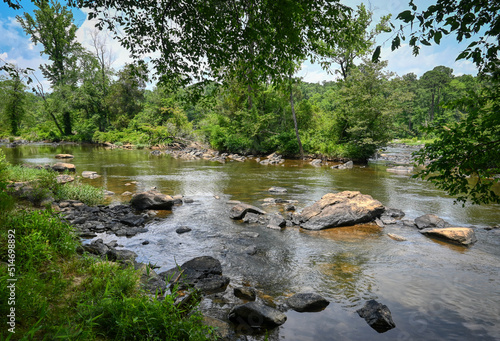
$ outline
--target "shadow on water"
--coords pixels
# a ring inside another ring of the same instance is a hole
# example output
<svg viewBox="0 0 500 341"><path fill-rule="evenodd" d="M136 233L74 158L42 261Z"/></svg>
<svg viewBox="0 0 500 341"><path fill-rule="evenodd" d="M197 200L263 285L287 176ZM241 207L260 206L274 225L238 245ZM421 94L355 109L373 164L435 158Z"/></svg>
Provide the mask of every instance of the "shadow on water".
<svg viewBox="0 0 500 341"><path fill-rule="evenodd" d="M349 170L333 170L327 167L315 168L304 162L289 161L283 166L263 166L254 161L220 163L177 160L167 156L153 156L146 150L110 150L89 146L30 146L3 148L9 161L15 163L56 163L55 153L71 153L79 175L84 170L96 171L102 177L83 181L117 193L109 200L114 203L128 201L130 197L120 196L124 191L137 192L154 187L166 194L182 194L193 199L194 203L174 207L173 212L161 212L161 219L148 225L148 231L131 238L100 234L105 241L115 240L138 254L138 261L158 264L160 272L198 256L209 255L222 261L224 274L231 278L230 287L248 284L255 287L264 299L278 304L296 292L316 292L331 300L330 305L323 311L315 313L286 312L289 321L269 334L269 340L480 340L500 340L500 275L498 269L500 258L500 231L475 230L479 242L468 248L424 237L414 228L389 225L382 229L370 224L312 232L293 227L278 231L261 226L232 221L228 216L229 209L228 200L238 200L262 207L269 212L283 212L283 205L262 206L266 197L298 200L297 211L311 204L327 193L345 190L358 190L379 200L386 206L402 209L409 219L428 213L437 214L455 225L483 227L500 223L500 205L491 205L462 207L428 183L387 172L387 164L376 162ZM368 299L376 299L390 308L397 327L383 334L375 332L356 312ZM273 194L267 191L272 186L286 187L289 191L284 194ZM407 241L398 242L388 237L388 233L401 234ZM180 235L174 231L181 226L189 226L193 231ZM219 310L228 306L222 300L211 304ZM243 232L257 232L258 236L254 238Z"/></svg>

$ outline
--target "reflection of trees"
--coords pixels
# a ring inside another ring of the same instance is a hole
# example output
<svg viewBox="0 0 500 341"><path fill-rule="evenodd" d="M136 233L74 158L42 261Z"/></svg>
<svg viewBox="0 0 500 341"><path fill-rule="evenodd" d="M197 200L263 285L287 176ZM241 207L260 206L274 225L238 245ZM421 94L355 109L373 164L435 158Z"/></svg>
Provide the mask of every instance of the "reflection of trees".
<svg viewBox="0 0 500 341"><path fill-rule="evenodd" d="M319 269L325 276L322 281L323 290L342 302L354 303L365 298L370 294L373 283L373 279L364 273L368 259L366 256L344 251L336 254L326 255L318 266Z"/></svg>

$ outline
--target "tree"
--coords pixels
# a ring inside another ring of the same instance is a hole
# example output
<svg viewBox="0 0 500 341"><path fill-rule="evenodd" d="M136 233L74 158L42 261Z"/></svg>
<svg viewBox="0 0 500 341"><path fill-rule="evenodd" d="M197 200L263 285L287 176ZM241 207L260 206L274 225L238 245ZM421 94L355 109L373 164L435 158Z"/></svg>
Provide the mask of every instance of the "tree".
<svg viewBox="0 0 500 341"><path fill-rule="evenodd" d="M436 66L433 70L425 72L420 79L421 87L428 89L430 93L431 101L429 108L429 121L431 125L434 120L436 111L439 107L442 94L444 87L451 81L453 77L452 72L453 74L453 69L443 66Z"/></svg>
<svg viewBox="0 0 500 341"><path fill-rule="evenodd" d="M488 85L483 89L448 105L448 107L467 107L468 114L466 118L453 125L436 127L434 131L438 138L434 143L427 145L417 153L417 162L422 165L429 164L415 176L432 181L440 188L457 197L457 201L465 202L469 200L477 204L493 202L500 203L500 196L493 188L500 180L495 174L500 173L500 138L499 100L500 96L500 66L498 55L500 48L500 5L498 1L468 0L440 0L419 13L413 0L409 3L410 9L400 13L397 18L409 25L417 24L418 29L410 34L409 45L413 47L414 54L419 54L420 44L424 45L439 44L443 36L452 35L460 42L466 39L471 39L476 33L480 37L471 41L468 47L458 55L457 59L471 59L479 69L483 82ZM402 27L392 42L392 49L397 49L406 38ZM380 49L374 54L373 59L379 59Z"/></svg>
<svg viewBox="0 0 500 341"><path fill-rule="evenodd" d="M25 114L26 100L26 96L24 80L26 79L27 75L23 70L11 64L8 67L10 79L2 80L3 96L3 111L10 126L10 132L13 136L17 136L20 128L21 122Z"/></svg>
<svg viewBox="0 0 500 341"><path fill-rule="evenodd" d="M52 86L52 90L59 93L63 102L66 102L69 90L76 85L77 78L76 71L76 63L78 54L82 51L80 44L76 40L76 27L73 23L73 17L71 12L65 7L60 4L53 1L49 2L46 0L33 1L38 9L34 10L34 17L28 13L24 13L24 17L17 16L17 19L26 33L30 35L34 44L42 44L44 49L40 54L46 54L51 62L40 66L43 74L50 82ZM72 135L72 123L71 114L68 106L65 106L62 115L63 126L65 135Z"/></svg>
<svg viewBox="0 0 500 341"><path fill-rule="evenodd" d="M387 66L387 62L372 63L366 59L358 68L352 71L340 93L343 100L337 109L335 119L337 127L337 134L338 143L348 145L357 159L365 160L374 154L377 148L391 140L393 132L393 118L398 109L399 96L391 92L389 79L392 75L382 70Z"/></svg>

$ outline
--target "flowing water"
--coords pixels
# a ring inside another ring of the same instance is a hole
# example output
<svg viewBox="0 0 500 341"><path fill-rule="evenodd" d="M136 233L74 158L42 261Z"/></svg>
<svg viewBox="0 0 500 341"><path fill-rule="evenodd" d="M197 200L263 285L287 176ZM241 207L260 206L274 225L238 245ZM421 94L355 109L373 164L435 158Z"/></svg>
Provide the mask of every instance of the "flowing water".
<svg viewBox="0 0 500 341"><path fill-rule="evenodd" d="M148 150L107 150L95 146L47 145L27 145L14 148L2 148L11 163L56 163L55 154L72 153L77 171L95 171L102 176L96 179L83 181L117 193L110 202L127 201L120 193L146 190L154 186L165 194L180 194L193 199L194 203L177 206L161 220L151 222L147 227L149 231L131 238L102 235L105 241L115 240L139 255L138 261L158 264L160 272L198 256L205 255L213 256L222 262L224 274L230 276L233 287L248 284L255 287L266 301L282 302L287 297L298 292L316 292L331 300L330 305L323 312L311 313L286 312L288 321L269 335L270 339L293 340L500 340L500 230L487 231L482 228L500 223L500 205L466 206L454 205L452 199L428 183L385 171L388 165L381 161L373 161L365 167L356 167L351 170L337 170L326 167L315 167L299 161L290 161L278 166L263 166L254 161L219 163L201 160L193 161L174 159L169 156L152 156ZM456 226L476 226L477 243L468 248L442 242L422 236L416 229L387 226L383 229L370 225L337 228L316 232L307 231L294 227L277 231L261 226L232 221L228 216L229 209L228 200L237 200L262 207L269 212L282 210L282 206L263 206L263 198L271 197L298 200L296 206L299 211L319 199L324 193L355 190L374 197L386 206L403 210L409 220L428 213L436 214ZM380 335L355 313L370 298L389 306L397 328ZM203 309L220 315L227 308L223 296L219 301L203 302ZM287 194L274 195L267 192L272 185L288 188ZM175 231L179 226L189 226L193 231L179 236ZM403 242L395 242L386 233L395 233L408 239ZM253 238L241 232L257 232L260 236ZM256 253L249 256L247 248L255 248ZM405 150L391 149L388 153L401 153ZM127 186L132 180L138 183Z"/></svg>

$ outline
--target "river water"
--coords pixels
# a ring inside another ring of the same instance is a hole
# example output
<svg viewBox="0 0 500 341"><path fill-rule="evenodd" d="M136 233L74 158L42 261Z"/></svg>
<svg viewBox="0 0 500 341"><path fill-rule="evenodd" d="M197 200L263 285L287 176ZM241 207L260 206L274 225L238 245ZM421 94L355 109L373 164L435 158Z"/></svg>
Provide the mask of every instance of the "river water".
<svg viewBox="0 0 500 341"><path fill-rule="evenodd" d="M121 245L139 254L138 261L158 264L160 272L198 256L207 255L217 258L222 262L224 274L231 278L230 286L251 285L257 289L262 300L279 305L289 296L299 292L316 292L330 300L330 304L323 312L309 313L286 312L288 322L270 333L269 340L500 340L500 230L487 231L482 228L500 223L500 205L466 206L454 205L453 200L431 184L402 175L386 172L388 165L385 161L372 161L365 167L356 167L350 170L337 170L326 167L314 167L302 161L288 161L283 165L263 166L252 160L222 164L203 160L190 161L151 155L148 150L107 150L96 146L68 145L26 145L13 148L2 147L9 162L16 164L28 163L41 164L58 162L54 157L58 153L73 153L77 173L94 170L102 177L83 181L118 193L109 199L112 203L129 200L119 194L126 191L137 192L155 187L164 194L180 194L193 199L193 203L174 207L173 211L146 226L149 231L131 238L102 235L104 241L117 240ZM415 229L387 226L383 229L370 225L338 228L316 232L307 231L294 227L277 231L261 226L232 221L228 216L229 209L228 200L237 200L262 207L269 212L281 211L283 206L263 206L263 199L270 197L297 200L298 211L320 199L325 193L356 190L374 197L386 206L403 210L409 220L428 213L436 214L456 226L475 226L478 242L469 248L449 244L425 237ZM397 328L380 335L355 313L370 298L389 306ZM201 308L222 318L228 306L223 296L218 300L204 301ZM267 192L272 185L288 188L287 194L274 195ZM386 233L395 233L406 238L405 242L395 242ZM191 232L179 235L174 231L181 226L191 227ZM259 237L253 238L243 232L258 232ZM405 151L392 148L387 153L400 153ZM256 253L249 256L247 248L254 248ZM261 340L265 336L250 336ZM138 183L127 186L132 180Z"/></svg>

